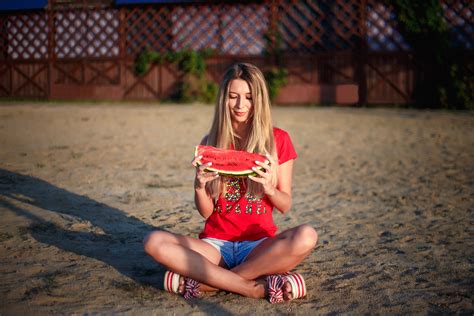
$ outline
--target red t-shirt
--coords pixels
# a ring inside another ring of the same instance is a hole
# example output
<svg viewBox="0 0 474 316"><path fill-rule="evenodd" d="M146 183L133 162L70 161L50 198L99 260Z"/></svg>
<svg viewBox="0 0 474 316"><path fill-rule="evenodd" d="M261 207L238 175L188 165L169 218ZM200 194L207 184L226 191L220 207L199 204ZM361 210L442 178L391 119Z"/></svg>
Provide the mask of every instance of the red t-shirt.
<svg viewBox="0 0 474 316"><path fill-rule="evenodd" d="M216 203L212 214L207 218L203 232L199 236L200 239L209 237L232 241L244 241L257 240L266 237L273 237L278 229L274 223L272 215L273 207L268 197L258 198L246 192L244 179L237 177L224 177L224 191L219 197ZM281 129L275 128L273 129L279 165L297 157L297 155L290 137L288 133Z"/></svg>

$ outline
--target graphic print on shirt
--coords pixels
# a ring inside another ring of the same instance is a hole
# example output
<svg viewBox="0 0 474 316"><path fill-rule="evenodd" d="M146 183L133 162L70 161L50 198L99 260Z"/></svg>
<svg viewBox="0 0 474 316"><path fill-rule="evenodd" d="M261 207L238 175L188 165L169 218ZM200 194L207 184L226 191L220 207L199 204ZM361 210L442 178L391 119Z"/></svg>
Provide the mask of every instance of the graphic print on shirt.
<svg viewBox="0 0 474 316"><path fill-rule="evenodd" d="M231 213L233 209L235 214L242 214L242 208L245 204L245 210L244 214L250 215L254 213L258 215L262 214L266 214L266 208L262 204L262 199L253 195L245 190L245 186L243 182L243 179L235 177L227 177L224 181L224 185L225 189L224 192L225 210L227 214ZM220 214L222 214L223 207L218 202L214 210ZM241 200L244 203L241 207ZM244 196L245 200L242 199Z"/></svg>
<svg viewBox="0 0 474 316"><path fill-rule="evenodd" d="M225 181L225 197L226 201L231 202L235 202L241 199L241 191L240 180L237 178L226 178Z"/></svg>

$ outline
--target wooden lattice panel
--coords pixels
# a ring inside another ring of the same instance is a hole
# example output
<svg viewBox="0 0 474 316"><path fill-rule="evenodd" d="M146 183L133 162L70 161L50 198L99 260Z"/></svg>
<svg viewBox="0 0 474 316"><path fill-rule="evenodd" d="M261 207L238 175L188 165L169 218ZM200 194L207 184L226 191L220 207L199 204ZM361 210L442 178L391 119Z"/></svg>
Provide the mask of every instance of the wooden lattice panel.
<svg viewBox="0 0 474 316"><path fill-rule="evenodd" d="M98 10L68 10L56 12L54 21L55 33L55 54L57 58L73 58L96 57L113 57L119 55L119 27L118 10L112 9L102 9Z"/></svg>
<svg viewBox="0 0 474 316"><path fill-rule="evenodd" d="M176 8L173 12L173 50L179 50L187 48L198 50L206 48L213 49L223 54L231 54L256 55L260 54L264 51L265 47L264 35L269 26L269 12L268 5L256 4L237 4L235 5L222 5L206 6L202 5L192 6L183 6Z"/></svg>
<svg viewBox="0 0 474 316"><path fill-rule="evenodd" d="M37 13L32 13L15 15L11 15L3 20L4 26L2 27L6 30L6 34L2 34L2 45L4 58L8 59L23 60L35 60L48 58L48 34L49 30L48 23L48 17L45 11L41 11Z"/></svg>
<svg viewBox="0 0 474 316"><path fill-rule="evenodd" d="M472 1L466 0L462 1L444 1L442 4L444 11L444 15L448 25L452 40L455 46L470 49L474 49L474 6Z"/></svg>
<svg viewBox="0 0 474 316"><path fill-rule="evenodd" d="M369 50L376 51L406 51L411 48L397 29L396 14L392 6L389 6L379 1L375 0L369 2L366 9L367 19L366 24L367 32L366 36Z"/></svg>
<svg viewBox="0 0 474 316"><path fill-rule="evenodd" d="M259 55L266 49L265 44L264 36L270 26L269 9L266 5L250 4L252 5L234 5L222 8L224 10L223 21L222 38L223 44L221 48L222 53L234 55L240 54L245 55Z"/></svg>
<svg viewBox="0 0 474 316"><path fill-rule="evenodd" d="M172 14L173 28L172 32L173 38L172 49L176 51L189 48L195 50L200 50L205 48L218 49L220 45L220 29L222 21L221 19L221 9L217 6L182 6L174 9Z"/></svg>
<svg viewBox="0 0 474 316"><path fill-rule="evenodd" d="M282 48L288 51L307 52L314 52L330 50L344 50L352 48L357 44L357 38L360 34L359 19L360 6L359 1L349 1L345 0L329 1L302 1L295 0L291 1L282 1L278 8L278 29L282 39Z"/></svg>
<svg viewBox="0 0 474 316"><path fill-rule="evenodd" d="M145 49L148 49L161 52L169 51L172 40L172 30L173 24L171 20L172 8L168 6L138 6L126 11L124 19L125 27L125 39L126 53L129 55L135 56Z"/></svg>

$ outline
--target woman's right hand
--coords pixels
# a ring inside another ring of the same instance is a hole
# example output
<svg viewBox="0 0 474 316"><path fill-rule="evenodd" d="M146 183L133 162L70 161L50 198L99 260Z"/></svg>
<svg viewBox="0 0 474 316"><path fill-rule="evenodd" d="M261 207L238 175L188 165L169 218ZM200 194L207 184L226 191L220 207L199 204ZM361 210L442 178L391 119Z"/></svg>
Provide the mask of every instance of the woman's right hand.
<svg viewBox="0 0 474 316"><path fill-rule="evenodd" d="M205 171L205 169L209 167L213 164L210 162L206 164L198 164L198 163L202 157L203 156L198 156L193 159L192 164L192 165L196 167L195 185L194 183L195 190L196 189L204 189L207 182L214 180L220 176L217 172L213 172Z"/></svg>

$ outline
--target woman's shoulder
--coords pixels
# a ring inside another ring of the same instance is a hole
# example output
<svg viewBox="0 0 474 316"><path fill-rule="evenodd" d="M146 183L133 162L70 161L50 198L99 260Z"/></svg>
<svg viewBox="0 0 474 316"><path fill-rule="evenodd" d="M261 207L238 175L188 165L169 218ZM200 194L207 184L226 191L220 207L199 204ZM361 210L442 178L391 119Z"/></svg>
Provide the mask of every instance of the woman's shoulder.
<svg viewBox="0 0 474 316"><path fill-rule="evenodd" d="M289 133L286 131L282 129L277 127L273 127L273 132L275 139L280 139L289 138Z"/></svg>

